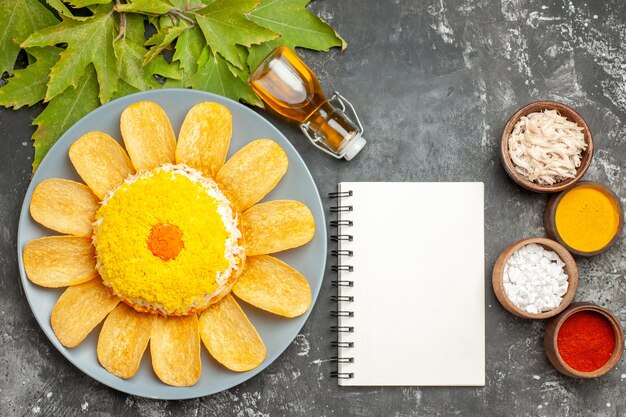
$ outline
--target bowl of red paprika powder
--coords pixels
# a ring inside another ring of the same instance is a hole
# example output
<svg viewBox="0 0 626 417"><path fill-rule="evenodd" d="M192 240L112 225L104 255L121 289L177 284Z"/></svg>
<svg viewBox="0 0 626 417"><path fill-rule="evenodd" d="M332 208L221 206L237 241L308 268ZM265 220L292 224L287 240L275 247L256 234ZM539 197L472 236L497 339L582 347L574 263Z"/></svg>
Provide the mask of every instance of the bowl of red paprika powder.
<svg viewBox="0 0 626 417"><path fill-rule="evenodd" d="M556 369L567 376L581 378L594 378L604 375L614 368L621 357L624 349L624 334L620 323L611 312L595 304L588 302L578 302L572 304L559 315L549 320L547 326L544 337L544 345L548 359Z"/></svg>

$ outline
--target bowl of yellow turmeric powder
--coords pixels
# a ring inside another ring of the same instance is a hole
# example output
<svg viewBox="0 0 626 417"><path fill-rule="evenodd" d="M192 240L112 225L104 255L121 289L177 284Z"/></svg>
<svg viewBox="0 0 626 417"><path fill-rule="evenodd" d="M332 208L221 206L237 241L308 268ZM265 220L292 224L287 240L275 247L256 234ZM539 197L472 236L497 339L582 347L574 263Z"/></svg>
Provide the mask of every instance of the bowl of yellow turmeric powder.
<svg viewBox="0 0 626 417"><path fill-rule="evenodd" d="M544 213L544 226L548 237L557 241L573 254L580 256L593 256L605 252L618 240L623 228L624 221L622 204L617 196L610 188L603 184L591 181L581 181L570 188L555 195L549 200Z"/></svg>

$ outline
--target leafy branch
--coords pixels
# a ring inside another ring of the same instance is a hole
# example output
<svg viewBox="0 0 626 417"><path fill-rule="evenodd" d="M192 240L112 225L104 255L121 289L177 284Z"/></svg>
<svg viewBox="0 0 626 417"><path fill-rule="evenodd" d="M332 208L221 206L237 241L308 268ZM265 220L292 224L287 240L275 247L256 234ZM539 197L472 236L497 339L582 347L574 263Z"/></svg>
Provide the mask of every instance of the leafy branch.
<svg viewBox="0 0 626 417"><path fill-rule="evenodd" d="M163 87L179 87L205 90L258 106L263 105L247 84L250 71L276 46L283 45L327 51L332 47L346 48L345 42L331 27L306 9L309 0L178 0L44 0L6 0L0 0L0 8L5 11L0 16L0 73L5 73L6 85L0 88L0 105L16 109L42 102L47 104L33 123L37 128L33 136L35 151L34 170L54 142L73 124L90 111L111 100L134 92ZM19 54L25 54L29 64L24 68L14 68Z"/></svg>

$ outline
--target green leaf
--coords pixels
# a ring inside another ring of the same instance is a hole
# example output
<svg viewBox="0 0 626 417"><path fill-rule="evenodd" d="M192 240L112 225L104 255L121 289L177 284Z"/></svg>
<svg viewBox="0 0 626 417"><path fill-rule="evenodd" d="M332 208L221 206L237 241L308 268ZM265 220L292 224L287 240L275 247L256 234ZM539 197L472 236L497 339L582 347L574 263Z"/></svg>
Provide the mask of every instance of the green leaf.
<svg viewBox="0 0 626 417"><path fill-rule="evenodd" d="M31 33L51 25L58 23L58 20L50 10L49 10L37 0L0 0L0 75L6 71L12 73L14 66L18 54L20 50L19 44L27 38Z"/></svg>
<svg viewBox="0 0 626 417"><path fill-rule="evenodd" d="M123 80L119 80L118 84L118 88L114 94L112 98L112 100L123 97L127 95L133 94L142 91L134 87L127 83Z"/></svg>
<svg viewBox="0 0 626 417"><path fill-rule="evenodd" d="M247 65L242 69L236 67L227 61L228 67L232 74L236 76L245 81L249 80L250 72ZM244 47L238 46L237 50L242 61L242 62L246 62L248 58L248 49Z"/></svg>
<svg viewBox="0 0 626 417"><path fill-rule="evenodd" d="M121 12L130 12L146 14L162 15L167 13L172 10L176 7L166 0L133 0L132 2L124 4L118 4L114 7L116 11Z"/></svg>
<svg viewBox="0 0 626 417"><path fill-rule="evenodd" d="M284 41L281 37L279 39L264 43L260 45L256 45L250 48L247 63L252 73L264 59L277 47L281 45Z"/></svg>
<svg viewBox="0 0 626 417"><path fill-rule="evenodd" d="M178 80L174 79L170 79L168 78L163 85L162 88L185 88L187 87L186 83L188 78L184 77Z"/></svg>
<svg viewBox="0 0 626 417"><path fill-rule="evenodd" d="M126 20L126 25L123 34L124 37L128 38L135 43L143 46L145 42L145 25L144 25L146 18L140 14L128 13L125 14Z"/></svg>
<svg viewBox="0 0 626 417"><path fill-rule="evenodd" d="M111 0L67 0L67 1L72 7L76 8L80 8L97 5L103 4L107 4L111 3Z"/></svg>
<svg viewBox="0 0 626 417"><path fill-rule="evenodd" d="M57 25L43 29L31 35L22 43L22 47L44 46L67 43L67 49L61 53L61 57L51 70L49 84L45 100L50 100L63 92L70 86L77 87L88 65L92 63L96 71L99 87L99 98L102 103L109 101L117 86L116 60L113 45L113 39L116 35L114 16L109 7L97 9L97 13L92 17L82 22L68 19Z"/></svg>
<svg viewBox="0 0 626 417"><path fill-rule="evenodd" d="M259 0L216 0L197 12L196 19L212 51L219 54L238 68L244 68L245 63L241 59L237 51L236 44L248 47L274 39L279 36L272 31L262 27L247 19L244 15L252 11L258 4Z"/></svg>
<svg viewBox="0 0 626 417"><path fill-rule="evenodd" d="M167 87L190 87L209 91L258 106L263 105L247 83L250 68L279 45L324 50L334 46L345 47L345 42L329 26L306 9L309 0L126 0L122 2L109 0L0 0L0 69L12 71L20 48L27 48L29 65L16 73L0 91L0 105L17 108L44 100L49 103L33 124L38 126L34 136L35 150L34 170L47 151L63 132L90 111L109 100L147 89ZM144 33L146 20L157 28L157 33L146 42ZM170 64L165 60L163 52L166 48L175 50ZM121 15L122 11L126 27L121 27ZM63 19L60 23L52 9ZM123 36L116 38L120 29Z"/></svg>
<svg viewBox="0 0 626 417"><path fill-rule="evenodd" d="M63 2L62 0L46 0L46 3L55 10L56 10L58 14L62 17L68 18L70 19L82 21L87 20L90 16L75 16Z"/></svg>
<svg viewBox="0 0 626 417"><path fill-rule="evenodd" d="M190 8L194 8L195 7L204 5L202 0L171 0L171 2L178 10L182 11L186 11ZM210 3L211 1L212 0L207 0L206 3Z"/></svg>
<svg viewBox="0 0 626 417"><path fill-rule="evenodd" d="M84 74L77 84L76 88L70 87L62 94L52 99L32 123L38 126L33 136L35 151L33 166L33 171L37 169L39 164L52 145L57 141L62 134L81 118L99 106L100 102L98 98L99 88L96 73L92 65L88 65Z"/></svg>
<svg viewBox="0 0 626 417"><path fill-rule="evenodd" d="M210 52L207 47L202 52L198 71L190 78L189 82L190 86L196 89L212 92L238 101L241 99L253 105L262 106L262 102L255 94L247 83L233 74L230 70L226 61L219 55Z"/></svg>
<svg viewBox="0 0 626 417"><path fill-rule="evenodd" d="M0 89L0 105L16 109L26 106L30 106L44 99L47 88L48 75L52 67L59 58L60 49L55 47L46 47L44 48L33 48L27 51L36 58L35 63L29 65L24 69L14 70L14 76L8 79L8 83Z"/></svg>
<svg viewBox="0 0 626 417"><path fill-rule="evenodd" d="M172 78L182 78L174 66L167 63L162 56L158 56L157 58L146 65L142 64L146 50L143 45L144 39L143 31L144 27L144 17L138 14L128 14L126 17L126 35L114 42L114 49L117 60L117 72L124 81L133 87L139 90L145 90L153 88L159 88L160 84L154 79L153 75L157 74Z"/></svg>
<svg viewBox="0 0 626 417"><path fill-rule="evenodd" d="M243 62L247 62L248 56L248 48L245 47L240 45L237 45L237 52L239 55L240 60Z"/></svg>
<svg viewBox="0 0 626 417"><path fill-rule="evenodd" d="M146 51L144 47L131 41L129 37L122 37L114 43L114 49L117 60L117 72L121 78L127 83L139 90L146 90L152 88L152 81L154 81L152 74L149 74L142 65L143 57Z"/></svg>
<svg viewBox="0 0 626 417"><path fill-rule="evenodd" d="M176 45L175 52L171 61L178 61L180 67L183 72L183 85L190 86L187 81L189 77L197 72L198 68L198 60L203 50L205 42L201 30L197 27L192 27L181 34L177 40Z"/></svg>
<svg viewBox="0 0 626 417"><path fill-rule="evenodd" d="M255 68L272 50L281 45L285 45L295 50L297 46L319 51L327 51L332 47L340 47L343 51L347 46L346 42L326 23L314 14L308 11L306 7L310 0L263 0L258 8L245 15L251 20L260 25L280 34L280 38L264 44L250 48L250 55L248 61L249 68Z"/></svg>
<svg viewBox="0 0 626 417"><path fill-rule="evenodd" d="M181 80L183 76L180 69L176 65L172 63L168 63L162 55L145 66L148 72L152 74L159 75L168 79Z"/></svg>
<svg viewBox="0 0 626 417"><path fill-rule="evenodd" d="M149 45L154 45L154 47L150 48L144 59L144 65L151 61L155 58L166 48L184 32L190 27L182 21L179 25L175 26L162 27L144 44Z"/></svg>

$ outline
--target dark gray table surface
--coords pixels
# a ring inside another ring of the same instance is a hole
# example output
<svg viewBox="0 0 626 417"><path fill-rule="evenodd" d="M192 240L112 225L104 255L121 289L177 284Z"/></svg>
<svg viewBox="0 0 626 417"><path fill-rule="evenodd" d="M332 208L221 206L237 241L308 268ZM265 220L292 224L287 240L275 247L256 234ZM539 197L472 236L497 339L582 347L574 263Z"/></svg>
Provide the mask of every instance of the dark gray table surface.
<svg viewBox="0 0 626 417"><path fill-rule="evenodd" d="M498 160L499 139L505 120L519 107L534 100L555 99L575 107L589 123L598 149L586 178L608 183L624 201L626 194L626 126L626 4L621 0L345 0L314 2L311 8L332 24L350 44L345 53L303 54L327 90L337 89L354 102L363 120L369 144L354 162L334 161L308 144L297 128L269 116L301 152L323 195L335 189L337 181L480 181L485 182L487 378L485 388L383 387L339 388L329 374L333 367L326 359L336 354L330 347L331 271L327 272L321 294L305 327L289 349L260 375L226 392L195 400L176 402L156 401L125 395L98 383L77 370L51 345L35 321L19 285L16 246L18 213L32 172L31 122L41 107L16 111L0 109L0 415L195 416L355 416L378 415L401 416L621 416L626 414L626 367L623 359L614 371L601 379L584 381L566 378L555 371L544 356L542 341L545 322L520 320L502 309L493 295L489 277L494 260L502 249L517 239L544 235L541 218L547 197L522 190L508 179ZM607 253L589 260L579 259L580 285L576 299L593 301L610 309L626 324L626 243L623 239Z"/></svg>

